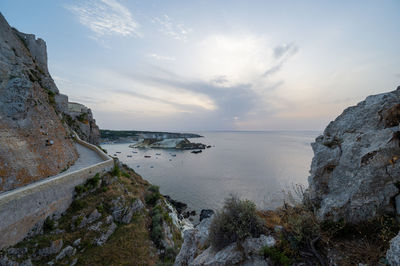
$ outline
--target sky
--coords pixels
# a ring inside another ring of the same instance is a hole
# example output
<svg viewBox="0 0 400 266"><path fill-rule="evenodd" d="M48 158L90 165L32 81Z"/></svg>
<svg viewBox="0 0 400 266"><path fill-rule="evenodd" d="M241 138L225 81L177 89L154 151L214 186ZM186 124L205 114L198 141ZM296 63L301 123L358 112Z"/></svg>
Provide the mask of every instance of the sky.
<svg viewBox="0 0 400 266"><path fill-rule="evenodd" d="M40 0L0 0L0 11L12 26L23 32L33 33L47 42L49 70L61 93L69 95L69 100L82 103L90 107L100 128L109 129L179 131L235 130L261 131L266 130L321 130L347 107L355 104L370 95L391 91L400 86L400 1L347 1L293 1L195 0L191 1L141 0Z"/></svg>

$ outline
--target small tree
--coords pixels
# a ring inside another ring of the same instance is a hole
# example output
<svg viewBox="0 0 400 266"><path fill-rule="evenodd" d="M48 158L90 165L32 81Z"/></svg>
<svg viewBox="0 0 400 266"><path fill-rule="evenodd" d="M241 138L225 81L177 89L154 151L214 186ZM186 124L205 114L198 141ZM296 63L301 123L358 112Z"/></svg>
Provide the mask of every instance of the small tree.
<svg viewBox="0 0 400 266"><path fill-rule="evenodd" d="M219 250L232 243L237 241L241 241L248 237L258 237L265 229L263 221L256 213L256 207L254 203L248 200L241 200L236 196L233 195L225 200L225 204L222 210L215 215L210 227L209 237L212 246Z"/></svg>

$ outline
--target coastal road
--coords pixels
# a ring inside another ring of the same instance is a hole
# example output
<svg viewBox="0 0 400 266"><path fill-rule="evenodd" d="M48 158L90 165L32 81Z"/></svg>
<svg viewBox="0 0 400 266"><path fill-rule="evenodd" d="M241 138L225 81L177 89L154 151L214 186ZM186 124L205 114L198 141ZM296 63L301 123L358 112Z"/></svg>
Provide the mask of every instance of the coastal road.
<svg viewBox="0 0 400 266"><path fill-rule="evenodd" d="M24 190L27 190L36 186L42 183L48 182L53 179L55 179L66 174L86 168L101 162L105 161L99 154L92 150L78 143L74 143L75 146L79 155L79 157L72 166L71 166L65 171L56 175L45 178L42 179L28 185L14 189L9 191L1 192L0 195L0 200L3 198L12 194L18 193Z"/></svg>

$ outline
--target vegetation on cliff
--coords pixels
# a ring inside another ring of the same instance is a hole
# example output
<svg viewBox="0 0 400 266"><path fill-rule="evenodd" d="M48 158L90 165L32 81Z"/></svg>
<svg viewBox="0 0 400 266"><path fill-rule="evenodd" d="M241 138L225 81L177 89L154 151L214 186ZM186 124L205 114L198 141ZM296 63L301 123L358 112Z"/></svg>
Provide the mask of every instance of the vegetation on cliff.
<svg viewBox="0 0 400 266"><path fill-rule="evenodd" d="M63 214L47 218L35 235L27 238L16 245L0 252L0 263L11 262L25 262L30 261L36 265L44 265L50 262L57 264L100 265L134 265L138 263L145 265L167 264L173 262L182 242L181 232L173 223L169 215L170 211L156 187L151 185L132 170L124 165L120 166L116 164L115 168L110 172L102 176L96 175L85 183L75 188L75 197L69 209ZM157 200L144 204L147 193L155 191L158 195Z"/></svg>

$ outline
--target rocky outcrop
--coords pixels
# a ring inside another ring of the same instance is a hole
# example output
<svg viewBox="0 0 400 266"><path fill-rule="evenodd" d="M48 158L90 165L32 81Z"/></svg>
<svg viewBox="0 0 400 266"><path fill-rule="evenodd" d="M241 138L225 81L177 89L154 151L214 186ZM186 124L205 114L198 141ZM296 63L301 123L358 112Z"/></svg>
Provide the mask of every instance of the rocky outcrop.
<svg viewBox="0 0 400 266"><path fill-rule="evenodd" d="M174 265L194 265L198 266L211 265L261 265L270 265L269 260L267 260L262 256L260 254L261 249L266 246L271 247L276 244L274 237L262 235L257 238L246 238L242 243L236 242L231 244L220 250L215 250L212 246L206 247L210 244L208 242L209 230L213 217L211 216L202 220L195 228L186 230L184 232L184 242L177 257L176 257Z"/></svg>
<svg viewBox="0 0 400 266"><path fill-rule="evenodd" d="M54 96L59 92L47 70L47 64L46 46L43 40L39 39L36 40L34 35L23 34L10 27L4 18L0 13L0 148L0 191L6 191L58 173L67 168L77 159L78 155L69 134L68 130L63 125L54 107Z"/></svg>
<svg viewBox="0 0 400 266"><path fill-rule="evenodd" d="M397 236L390 241L390 247L386 254L386 259L388 264L391 265L400 265L400 232Z"/></svg>
<svg viewBox="0 0 400 266"><path fill-rule="evenodd" d="M92 114L91 109L83 105L78 103L68 102L68 98L64 95L58 97L57 106L63 110L63 115L64 119L70 128L76 132L82 140L86 141L93 144L98 145L100 141L100 131Z"/></svg>
<svg viewBox="0 0 400 266"><path fill-rule="evenodd" d="M400 170L400 130L399 126L400 120L400 86L396 91L370 96L355 106L346 109L343 113L327 126L323 134L316 139L312 146L314 152L309 179L309 195L312 203L320 220L329 219L336 221L342 219L347 222L354 223L365 221L380 214L387 213L394 215L400 206L396 206L396 198L399 194Z"/></svg>

